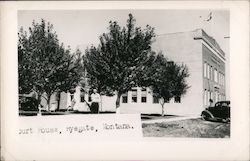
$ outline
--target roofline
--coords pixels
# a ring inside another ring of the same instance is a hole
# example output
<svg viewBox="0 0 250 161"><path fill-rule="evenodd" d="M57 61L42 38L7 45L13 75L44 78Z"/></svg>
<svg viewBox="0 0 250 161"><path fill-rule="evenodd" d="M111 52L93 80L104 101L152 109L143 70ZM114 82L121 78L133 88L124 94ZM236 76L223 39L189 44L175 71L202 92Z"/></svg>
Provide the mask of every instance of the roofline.
<svg viewBox="0 0 250 161"><path fill-rule="evenodd" d="M204 40L211 48L215 49L216 52L225 59L225 53L220 47L220 46L214 38L210 36L201 28L196 28L198 29L192 30L179 32L175 32L162 34L156 35L156 37L164 36L168 35L179 34L190 32L196 32L201 31L201 34L200 34L196 36L194 36L194 38L195 40L200 39ZM211 41L214 40L214 43Z"/></svg>

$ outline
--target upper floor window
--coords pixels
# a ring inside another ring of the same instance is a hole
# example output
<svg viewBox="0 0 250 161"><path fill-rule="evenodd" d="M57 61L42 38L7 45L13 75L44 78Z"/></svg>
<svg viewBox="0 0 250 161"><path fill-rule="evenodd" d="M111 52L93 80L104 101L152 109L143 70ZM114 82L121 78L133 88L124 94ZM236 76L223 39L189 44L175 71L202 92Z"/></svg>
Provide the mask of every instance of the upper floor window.
<svg viewBox="0 0 250 161"><path fill-rule="evenodd" d="M146 103L147 101L147 92L146 88L143 88L141 91L141 101L142 103Z"/></svg>
<svg viewBox="0 0 250 161"><path fill-rule="evenodd" d="M204 69L203 73L205 78L207 77L207 63L205 61L204 65L203 69L204 67Z"/></svg>
<svg viewBox="0 0 250 161"><path fill-rule="evenodd" d="M137 101L137 89L132 89L132 103L136 103Z"/></svg>
<svg viewBox="0 0 250 161"><path fill-rule="evenodd" d="M210 79L210 65L207 65L207 78Z"/></svg>
<svg viewBox="0 0 250 161"><path fill-rule="evenodd" d="M223 73L222 78L223 78L222 80L222 84L224 87L225 83L225 77Z"/></svg>
<svg viewBox="0 0 250 161"><path fill-rule="evenodd" d="M217 82L218 82L218 73L216 67L214 70L214 81Z"/></svg>
<svg viewBox="0 0 250 161"><path fill-rule="evenodd" d="M214 79L213 74L213 68L214 67L210 66L210 79L213 80Z"/></svg>
<svg viewBox="0 0 250 161"><path fill-rule="evenodd" d="M156 91L153 91L153 103L159 103L159 97L158 99Z"/></svg>

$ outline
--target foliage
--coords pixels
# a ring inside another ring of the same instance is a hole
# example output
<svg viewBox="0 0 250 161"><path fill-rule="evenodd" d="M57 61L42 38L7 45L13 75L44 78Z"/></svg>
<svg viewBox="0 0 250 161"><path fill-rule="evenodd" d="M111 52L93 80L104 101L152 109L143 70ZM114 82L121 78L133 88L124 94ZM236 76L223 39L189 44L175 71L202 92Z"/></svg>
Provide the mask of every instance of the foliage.
<svg viewBox="0 0 250 161"><path fill-rule="evenodd" d="M86 65L87 75L89 79L89 84L102 92L117 94L117 99L116 103L118 109L120 97L122 94L139 84L139 77L138 73L143 72L143 64L147 62L148 56L151 52L151 44L155 35L153 28L147 25L145 29L141 29L141 27L135 27L135 20L131 14L129 14L126 27L120 27L116 21L109 21L108 33L103 33L100 37L100 43L98 47L91 46L86 52L85 56L83 57L85 65Z"/></svg>
<svg viewBox="0 0 250 161"><path fill-rule="evenodd" d="M181 64L180 66L176 63L165 58L163 54L161 53L157 54L153 53L150 59L145 67L144 73L141 73L141 77L140 75L142 85L147 86L152 88L156 97L161 99L160 103L161 103L163 109L162 114L164 114L164 102L176 96L180 97L184 95L189 87L187 83L186 84L186 79L189 75L188 69L186 65Z"/></svg>
<svg viewBox="0 0 250 161"><path fill-rule="evenodd" d="M28 93L33 87L37 92L40 100L43 93L47 93L47 101L49 104L50 97L54 92L59 91L67 91L71 88L74 88L77 84L81 76L81 71L83 67L81 57L79 53L71 55L69 47L65 49L64 45L59 43L57 35L53 30L53 25L49 23L46 24L45 20L41 20L41 23L36 23L33 20L32 27L29 28L28 33L21 28L18 34L19 39L18 46L18 63L19 85L19 93Z"/></svg>

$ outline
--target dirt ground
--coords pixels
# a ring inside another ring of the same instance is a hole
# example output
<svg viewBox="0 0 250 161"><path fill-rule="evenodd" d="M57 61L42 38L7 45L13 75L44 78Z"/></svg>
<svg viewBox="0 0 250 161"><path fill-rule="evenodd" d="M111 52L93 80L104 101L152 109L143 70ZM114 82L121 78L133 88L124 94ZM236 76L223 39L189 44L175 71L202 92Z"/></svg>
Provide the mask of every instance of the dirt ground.
<svg viewBox="0 0 250 161"><path fill-rule="evenodd" d="M181 137L202 138L229 138L230 136L230 124L228 123L214 122L206 121L199 119L190 119L186 120L176 121L171 122L159 123L152 123L148 124L144 123L142 125L143 131L143 135L146 137Z"/></svg>

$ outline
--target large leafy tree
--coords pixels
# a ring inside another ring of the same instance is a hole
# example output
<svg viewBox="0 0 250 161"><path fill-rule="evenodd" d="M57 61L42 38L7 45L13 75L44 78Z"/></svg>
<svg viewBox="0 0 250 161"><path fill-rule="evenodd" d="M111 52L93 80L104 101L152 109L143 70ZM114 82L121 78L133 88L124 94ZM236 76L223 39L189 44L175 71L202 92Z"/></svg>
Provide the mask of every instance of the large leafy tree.
<svg viewBox="0 0 250 161"><path fill-rule="evenodd" d="M18 34L19 38L18 47L18 63L19 85L19 93L28 93L34 87L38 95L39 102L43 94L46 93L47 97L47 102L49 106L49 104L51 95L55 92L67 91L71 88L75 87L79 81L81 76L82 63L81 57L77 54L73 55L70 54L70 49L65 49L64 45L60 44L56 34L53 30L53 25L45 22L46 21L42 19L40 23L35 23L33 20L32 27L29 28L28 33L21 28Z"/></svg>
<svg viewBox="0 0 250 161"><path fill-rule="evenodd" d="M100 43L98 47L92 46L86 50L85 56L83 57L87 72L87 75L89 79L89 84L94 87L99 89L102 92L115 93L117 96L116 105L117 109L120 105L120 99L121 95L139 84L139 77L138 73L143 72L144 64L148 61L148 57L151 52L151 46L154 35L155 37L154 29L148 25L143 29L135 26L135 18L130 13L125 27L120 27L116 21L109 21L108 33L103 33L100 37Z"/></svg>
<svg viewBox="0 0 250 161"><path fill-rule="evenodd" d="M65 63L62 68L61 68L54 73L55 81L56 83L57 81L54 91L58 92L57 93L57 97L58 107L59 109L60 103L60 96L61 92L74 92L75 87L80 84L81 79L82 81L84 69L82 58L82 54L80 50L78 49L77 48L76 52L71 55L69 54L67 54L67 59L66 57Z"/></svg>
<svg viewBox="0 0 250 161"><path fill-rule="evenodd" d="M158 54L152 53L148 62L144 69L144 72L140 74L141 81L141 85L149 87L151 87L155 95L159 100L160 98L160 103L162 107L162 114L164 117L164 105L167 100L169 100L174 97L180 97L184 95L189 87L186 81L186 79L189 75L188 69L186 65L182 64L178 64L165 58L163 54L161 53Z"/></svg>

